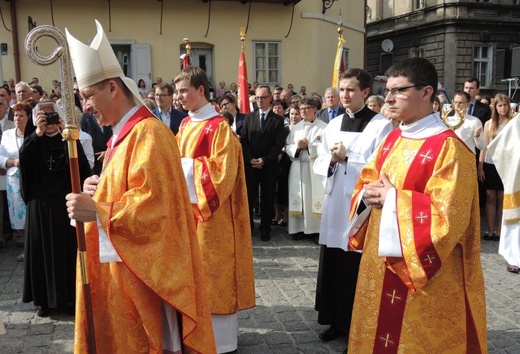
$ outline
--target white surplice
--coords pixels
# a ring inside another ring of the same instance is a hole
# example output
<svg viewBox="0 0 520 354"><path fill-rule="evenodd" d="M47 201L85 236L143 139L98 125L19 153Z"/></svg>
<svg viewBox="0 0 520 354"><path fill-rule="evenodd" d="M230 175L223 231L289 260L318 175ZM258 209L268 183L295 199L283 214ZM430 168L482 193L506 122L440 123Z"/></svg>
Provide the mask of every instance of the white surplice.
<svg viewBox="0 0 520 354"><path fill-rule="evenodd" d="M313 165L318 155L318 147L322 140L324 130L328 124L316 118L313 122L308 122L302 121L295 125L292 129L286 140L286 151L292 162L289 174L289 218L288 231L290 234L302 232L306 234L311 234L318 233L320 228L320 219L324 202L324 190L323 185L313 171ZM299 150L297 146L299 140L307 138L308 144L307 149Z"/></svg>
<svg viewBox="0 0 520 354"><path fill-rule="evenodd" d="M506 124L488 146L487 153L493 161L504 186L504 195L502 221L499 249L499 254L504 257L508 264L520 267L520 204L518 196L520 193L520 146L519 138L520 134L520 115L517 115Z"/></svg>
<svg viewBox="0 0 520 354"><path fill-rule="evenodd" d="M349 225L349 214L352 192L361 170L368 161L381 142L392 129L391 121L378 113L371 120L362 132L351 132L341 131L343 116L333 119L324 130L322 142L318 148L318 157L314 165L314 172L321 178L325 191L325 197L320 229L319 243L330 248L340 248L347 251L347 241L343 236ZM337 142L341 142L347 149L348 160L339 162L334 167L333 174L329 177L329 170L331 158L331 149Z"/></svg>

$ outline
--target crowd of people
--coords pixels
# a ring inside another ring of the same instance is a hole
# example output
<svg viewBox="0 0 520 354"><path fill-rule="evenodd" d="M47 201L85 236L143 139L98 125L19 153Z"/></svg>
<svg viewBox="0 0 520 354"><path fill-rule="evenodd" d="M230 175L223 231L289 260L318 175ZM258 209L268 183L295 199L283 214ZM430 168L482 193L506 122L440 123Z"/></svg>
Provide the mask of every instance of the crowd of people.
<svg viewBox="0 0 520 354"><path fill-rule="evenodd" d="M295 242L308 237L321 246L315 302L319 323L329 327L318 336L325 342L341 337L348 338L347 353L427 351L449 343L449 352L486 353L487 347L484 282L480 260L480 206L484 207L489 229L482 239L500 241L500 253L508 260L507 271L520 274L518 231L518 178L503 163L518 156L517 146L502 136L513 136L519 124L508 96L501 94L479 101L479 80L471 78L454 94L449 107L436 95L438 76L434 66L423 58L404 59L390 67L384 96L371 95L372 75L355 67L341 74L338 87L327 88L323 95L307 94L305 85L296 94L293 85L272 87L255 82L249 87L251 113L241 113L237 103L237 85L223 82L213 91L203 70L186 66L167 84L160 77L149 91L143 79L137 83L107 68L117 67L117 60L99 23L98 32L90 47L66 32L75 71L74 94L81 128L88 137L79 140L78 157L83 194L72 193L67 148L60 135L65 123L60 104L61 89L58 81L54 87L55 102L38 84L37 78L0 88L0 167L6 170L0 212L5 208L0 246L5 246L7 228L24 252L17 258L24 263L23 302L33 302L40 317L64 308L76 317L75 350L88 351L87 316L104 329L96 331L96 344L101 352L132 351L180 353L187 349L202 353L228 353L237 350L238 312L255 306L252 237L256 237L255 215L260 217L258 229L261 241L271 241L271 227L283 226ZM76 270L77 243L71 219L85 223L87 248L86 273L92 282L88 295ZM85 296L92 296L92 309L85 308ZM91 53L102 53L103 61L95 62Z"/></svg>

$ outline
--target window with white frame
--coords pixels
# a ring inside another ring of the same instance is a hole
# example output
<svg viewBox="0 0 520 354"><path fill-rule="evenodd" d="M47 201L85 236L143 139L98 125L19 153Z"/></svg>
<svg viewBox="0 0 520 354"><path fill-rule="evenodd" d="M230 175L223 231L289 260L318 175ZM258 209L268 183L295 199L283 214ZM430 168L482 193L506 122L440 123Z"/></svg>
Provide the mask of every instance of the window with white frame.
<svg viewBox="0 0 520 354"><path fill-rule="evenodd" d="M474 47L474 53L473 66L474 76L479 79L481 87L490 87L492 82L492 65L493 49L491 45L487 45L485 46L478 46Z"/></svg>
<svg viewBox="0 0 520 354"><path fill-rule="evenodd" d="M255 65L254 69L255 73L255 80L262 84L266 84L270 85L279 83L281 82L280 73L280 42L272 41L267 42L253 41L254 51Z"/></svg>

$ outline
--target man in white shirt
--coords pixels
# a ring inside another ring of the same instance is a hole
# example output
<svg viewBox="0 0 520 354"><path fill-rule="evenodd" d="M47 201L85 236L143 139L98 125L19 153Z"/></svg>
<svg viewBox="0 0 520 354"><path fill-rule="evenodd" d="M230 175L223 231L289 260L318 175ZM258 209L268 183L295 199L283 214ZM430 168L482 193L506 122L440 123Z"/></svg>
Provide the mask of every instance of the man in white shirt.
<svg viewBox="0 0 520 354"><path fill-rule="evenodd" d="M483 127L481 121L476 117L468 114L468 108L470 101L470 95L463 91L457 91L452 101L452 105L455 110L455 117L459 117L457 111L463 111L465 112L463 124L454 130L456 134L468 147L475 155L477 149L481 150L485 148L486 144L483 132L482 133ZM448 117L448 123L450 120Z"/></svg>

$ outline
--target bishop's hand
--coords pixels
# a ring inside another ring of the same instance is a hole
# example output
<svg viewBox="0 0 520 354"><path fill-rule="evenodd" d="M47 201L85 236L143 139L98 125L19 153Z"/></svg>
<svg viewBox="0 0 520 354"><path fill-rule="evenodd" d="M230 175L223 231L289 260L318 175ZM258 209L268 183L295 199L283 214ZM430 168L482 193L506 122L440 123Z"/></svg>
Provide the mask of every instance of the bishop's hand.
<svg viewBox="0 0 520 354"><path fill-rule="evenodd" d="M84 193L81 194L69 193L66 197L67 212L70 219L73 219L81 222L85 222L96 221L97 217L96 210L96 204L94 200L88 195Z"/></svg>
<svg viewBox="0 0 520 354"><path fill-rule="evenodd" d="M93 196L96 190L97 190L97 186L99 182L100 178L98 175L94 175L89 177L84 181L83 188L83 192L89 195L89 196Z"/></svg>

